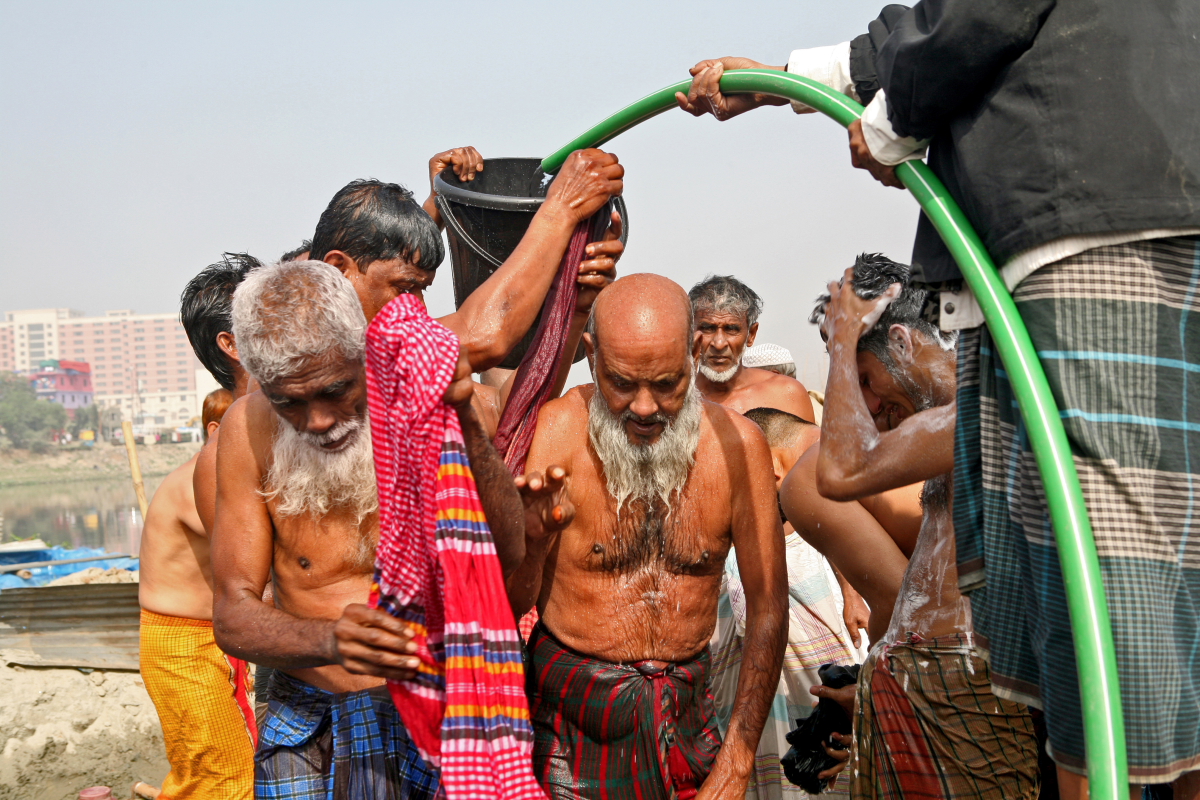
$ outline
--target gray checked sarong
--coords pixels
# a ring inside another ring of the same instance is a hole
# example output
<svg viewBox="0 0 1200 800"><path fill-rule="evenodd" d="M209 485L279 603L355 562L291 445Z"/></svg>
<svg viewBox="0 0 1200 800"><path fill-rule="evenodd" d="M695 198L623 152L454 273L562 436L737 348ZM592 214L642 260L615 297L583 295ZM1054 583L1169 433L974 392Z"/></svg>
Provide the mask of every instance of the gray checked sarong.
<svg viewBox="0 0 1200 800"><path fill-rule="evenodd" d="M1179 237L1097 248L1041 268L1020 284L1013 295L1048 375L1070 442L1094 530L1114 633L1132 781L1161 784L1200 766L1200 304L1200 237ZM977 643L989 654L994 689L997 695L1044 708L1053 759L1073 772L1086 769L1081 706L1070 623L1058 555L1041 482L1010 384L986 328L965 332L960 340L954 505L960 587L971 599Z"/></svg>

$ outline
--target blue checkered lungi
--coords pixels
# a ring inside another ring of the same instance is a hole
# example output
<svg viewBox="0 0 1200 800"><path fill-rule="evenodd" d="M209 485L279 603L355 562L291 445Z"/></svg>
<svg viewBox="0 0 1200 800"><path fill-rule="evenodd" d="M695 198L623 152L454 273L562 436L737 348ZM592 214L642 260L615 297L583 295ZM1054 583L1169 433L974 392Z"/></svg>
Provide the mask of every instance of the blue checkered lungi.
<svg viewBox="0 0 1200 800"><path fill-rule="evenodd" d="M260 730L255 773L255 797L260 800L433 800L438 792L438 775L422 760L406 732L386 687L336 694L310 685L276 669L270 680L267 714Z"/></svg>

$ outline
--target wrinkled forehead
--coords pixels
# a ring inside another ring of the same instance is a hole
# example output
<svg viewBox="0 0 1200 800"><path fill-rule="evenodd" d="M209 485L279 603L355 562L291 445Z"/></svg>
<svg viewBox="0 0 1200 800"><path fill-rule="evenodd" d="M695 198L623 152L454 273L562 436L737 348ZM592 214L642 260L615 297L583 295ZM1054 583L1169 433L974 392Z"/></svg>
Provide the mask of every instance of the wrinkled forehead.
<svg viewBox="0 0 1200 800"><path fill-rule="evenodd" d="M598 337L596 348L598 362L606 372L637 380L657 380L670 375L687 374L691 369L691 345L690 336L681 331L679 336L664 335L649 337L611 335Z"/></svg>
<svg viewBox="0 0 1200 800"><path fill-rule="evenodd" d="M695 326L698 330L704 326L719 327L723 328L734 327L745 329L747 325L747 315L730 308L721 309L698 307L694 310Z"/></svg>
<svg viewBox="0 0 1200 800"><path fill-rule="evenodd" d="M301 356L293 360L292 367L276 380L263 386L270 393L281 393L292 397L313 396L359 382L365 370L361 360L348 358L335 348L319 354Z"/></svg>

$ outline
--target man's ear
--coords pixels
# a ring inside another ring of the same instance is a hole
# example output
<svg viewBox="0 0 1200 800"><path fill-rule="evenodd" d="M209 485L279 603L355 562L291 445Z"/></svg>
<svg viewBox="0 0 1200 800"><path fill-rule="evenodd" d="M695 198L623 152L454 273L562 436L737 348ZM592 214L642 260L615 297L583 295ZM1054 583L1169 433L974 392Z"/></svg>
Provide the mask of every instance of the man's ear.
<svg viewBox="0 0 1200 800"><path fill-rule="evenodd" d="M701 339L701 332L698 330L693 333L692 347L691 352L693 361L698 363L701 357L702 352Z"/></svg>
<svg viewBox="0 0 1200 800"><path fill-rule="evenodd" d="M356 260L352 257L339 250L333 250L328 252L322 260L341 271L346 278L350 278L353 274L362 272Z"/></svg>
<svg viewBox="0 0 1200 800"><path fill-rule="evenodd" d="M237 349L236 341L231 333L223 331L217 335L216 339L218 346L227 357L240 364L240 360Z"/></svg>
<svg viewBox="0 0 1200 800"><path fill-rule="evenodd" d="M788 471L785 467L781 452L777 448L771 447L771 453L773 468L777 490L786 476Z"/></svg>
<svg viewBox="0 0 1200 800"><path fill-rule="evenodd" d="M753 346L759 327L759 323L755 322L754 324L749 326L747 338L745 346L748 347Z"/></svg>
<svg viewBox="0 0 1200 800"><path fill-rule="evenodd" d="M900 363L907 365L912 363L913 357L913 341L910 328L896 322L889 328L888 335L889 344L895 358Z"/></svg>
<svg viewBox="0 0 1200 800"><path fill-rule="evenodd" d="M595 350L594 341L590 333L584 332L582 335L582 341L584 345L586 355L593 378L595 373Z"/></svg>
<svg viewBox="0 0 1200 800"><path fill-rule="evenodd" d="M218 421L214 420L208 423L206 427L206 431L207 437L211 437L213 433L217 430L220 424Z"/></svg>

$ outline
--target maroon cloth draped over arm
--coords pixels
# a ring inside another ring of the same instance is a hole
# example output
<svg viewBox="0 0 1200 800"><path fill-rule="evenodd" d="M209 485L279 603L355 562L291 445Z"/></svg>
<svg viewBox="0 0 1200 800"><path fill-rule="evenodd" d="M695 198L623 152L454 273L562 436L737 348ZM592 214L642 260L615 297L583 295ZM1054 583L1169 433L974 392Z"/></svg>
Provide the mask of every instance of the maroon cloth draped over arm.
<svg viewBox="0 0 1200 800"><path fill-rule="evenodd" d="M562 360L570 325L578 296L578 270L585 257L586 244L600 239L612 212L608 204L595 215L575 228L543 307L541 321L532 341L519 366L499 423L494 443L513 475L523 474L536 427L538 411L549 399L556 380L558 367Z"/></svg>

